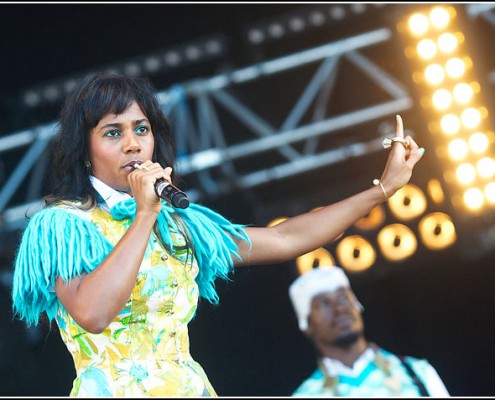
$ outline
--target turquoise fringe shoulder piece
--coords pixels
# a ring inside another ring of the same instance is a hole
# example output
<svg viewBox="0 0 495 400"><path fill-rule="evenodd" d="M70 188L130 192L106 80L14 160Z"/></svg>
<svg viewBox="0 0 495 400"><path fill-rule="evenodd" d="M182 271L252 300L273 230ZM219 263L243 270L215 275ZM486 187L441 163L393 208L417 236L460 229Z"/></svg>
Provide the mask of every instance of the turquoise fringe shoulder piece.
<svg viewBox="0 0 495 400"><path fill-rule="evenodd" d="M189 208L183 209L170 207L166 202L162 200L162 210L157 219L159 231L165 244L172 248L172 241L169 226L180 232L176 220L173 216L177 214L185 224L193 245L193 249L199 266L199 272L196 280L199 286L200 296L213 303L218 303L219 299L214 283L216 278L227 279L234 266L233 257L241 259L237 253L238 247L232 237L247 241L251 247L251 243L243 225L234 224L229 221L219 214L208 208L191 202ZM136 211L136 204L134 199L129 199L116 204L110 212L115 219L129 218L134 219Z"/></svg>
<svg viewBox="0 0 495 400"><path fill-rule="evenodd" d="M31 324L38 324L40 313L45 312L51 321L57 313L58 300L54 291L56 278L60 276L66 282L84 272L88 273L95 269L113 249L113 245L100 233L94 224L68 211L62 207L48 207L35 214L30 220L22 236L15 261L12 294L14 313ZM199 286L200 296L212 303L218 303L219 298L215 288L216 278L229 279L228 274L233 271L234 262L233 257L240 258L237 252L238 247L233 238L244 240L251 244L243 225L233 224L219 214L206 207L191 203L187 209L176 209L163 202L162 210L157 219L159 231L166 245L173 250L172 238L169 227L180 232L175 214L180 217L187 229L199 267L199 272L196 280ZM134 198L117 203L111 210L112 217L118 220L126 218L135 219L136 205Z"/></svg>
<svg viewBox="0 0 495 400"><path fill-rule="evenodd" d="M219 298L214 286L215 278L228 279L228 275L233 269L234 264L232 256L236 257L238 260L242 260L237 252L238 248L232 237L247 241L251 247L251 243L243 225L233 224L222 216L208 208L195 204L191 204L187 209L177 209L177 212L185 222L193 243L193 248L197 259L200 266L198 275L196 279L200 290L200 295L204 298L213 303L218 303Z"/></svg>
<svg viewBox="0 0 495 400"><path fill-rule="evenodd" d="M30 324L37 324L41 313L45 311L50 321L55 317L58 305L58 300L54 291L56 278L60 276L63 280L67 281L84 272L88 273L101 263L113 247L98 231L95 225L68 211L61 207L49 207L39 211L31 218L24 232L16 255L12 290L13 310L21 319L25 319Z"/></svg>

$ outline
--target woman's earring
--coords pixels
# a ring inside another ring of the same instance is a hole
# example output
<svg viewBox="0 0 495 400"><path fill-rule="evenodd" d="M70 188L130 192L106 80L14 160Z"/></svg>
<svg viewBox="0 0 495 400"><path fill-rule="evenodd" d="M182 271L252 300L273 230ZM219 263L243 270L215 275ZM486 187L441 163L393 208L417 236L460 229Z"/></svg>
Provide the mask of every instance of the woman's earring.
<svg viewBox="0 0 495 400"><path fill-rule="evenodd" d="M89 161L85 161L84 164L88 172L90 171L91 167L91 162Z"/></svg>

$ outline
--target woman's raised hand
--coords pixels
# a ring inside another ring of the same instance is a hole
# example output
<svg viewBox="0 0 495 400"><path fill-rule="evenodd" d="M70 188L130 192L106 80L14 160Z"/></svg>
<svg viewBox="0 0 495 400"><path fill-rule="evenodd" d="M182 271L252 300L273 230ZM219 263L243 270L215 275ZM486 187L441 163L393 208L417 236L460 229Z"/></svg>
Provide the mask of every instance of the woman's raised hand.
<svg viewBox="0 0 495 400"><path fill-rule="evenodd" d="M408 183L412 175L413 168L423 155L425 151L421 146L421 149L410 135L404 136L403 120L398 114L396 117L396 136L390 140L384 139L384 147L390 146L391 150L380 180L386 193L388 198Z"/></svg>

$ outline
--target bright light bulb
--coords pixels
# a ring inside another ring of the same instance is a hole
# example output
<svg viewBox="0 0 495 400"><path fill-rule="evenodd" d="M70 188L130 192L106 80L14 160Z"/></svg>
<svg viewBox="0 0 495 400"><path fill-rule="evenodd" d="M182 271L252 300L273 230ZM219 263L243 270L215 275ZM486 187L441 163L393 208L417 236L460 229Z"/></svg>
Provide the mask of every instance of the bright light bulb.
<svg viewBox="0 0 495 400"><path fill-rule="evenodd" d="M441 127L445 133L450 134L454 134L458 132L460 128L461 124L459 119L456 115L452 114L448 114L444 116L443 116L440 122Z"/></svg>
<svg viewBox="0 0 495 400"><path fill-rule="evenodd" d="M464 61L457 57L455 57L448 60L445 66L448 75L453 78L457 78L461 77L464 73L466 68Z"/></svg>
<svg viewBox="0 0 495 400"><path fill-rule="evenodd" d="M425 68L425 76L427 81L431 84L436 84L440 83L444 80L445 74L445 72L442 66L438 64L432 64Z"/></svg>
<svg viewBox="0 0 495 400"><path fill-rule="evenodd" d="M452 96L448 90L444 89L439 89L434 92L434 93L432 97L433 104L437 109L444 110L448 108L451 105L452 101Z"/></svg>
<svg viewBox="0 0 495 400"><path fill-rule="evenodd" d="M468 148L467 143L462 139L458 138L451 141L448 146L448 151L451 158L455 160L460 160L464 158L467 154L468 152Z"/></svg>
<svg viewBox="0 0 495 400"><path fill-rule="evenodd" d="M477 132L473 134L472 134L469 139L469 145L470 147L473 152L478 154L482 153L487 150L489 143L488 138L485 133Z"/></svg>
<svg viewBox="0 0 495 400"><path fill-rule="evenodd" d="M456 101L461 104L465 104L467 103L472 99L473 95L473 90L469 84L463 82L461 83L456 84L453 90L453 95Z"/></svg>
<svg viewBox="0 0 495 400"><path fill-rule="evenodd" d="M439 49L444 53L450 53L454 51L457 47L458 43L457 38L451 33L443 33L443 34L439 36L438 41L437 41Z"/></svg>
<svg viewBox="0 0 495 400"><path fill-rule="evenodd" d="M429 24L428 19L425 15L417 13L418 14L415 14L410 17L408 22L409 28L411 32L414 36L419 36L424 34L428 30Z"/></svg>
<svg viewBox="0 0 495 400"><path fill-rule="evenodd" d="M491 182L486 185L484 190L485 194L485 196L490 203L495 203L495 182Z"/></svg>
<svg viewBox="0 0 495 400"><path fill-rule="evenodd" d="M473 165L466 163L462 163L464 164L459 165L456 170L456 176L458 181L462 184L469 184L473 182L476 176L476 171Z"/></svg>
<svg viewBox="0 0 495 400"><path fill-rule="evenodd" d="M442 7L435 7L431 10L430 15L430 20L433 26L437 28L444 28L449 24L450 18L449 14L446 8Z"/></svg>
<svg viewBox="0 0 495 400"><path fill-rule="evenodd" d="M476 210L480 209L482 206L484 201L483 194L481 190L477 188L469 188L464 194L464 200L465 204L469 209Z"/></svg>
<svg viewBox="0 0 495 400"><path fill-rule="evenodd" d="M461 114L461 120L463 124L466 128L470 129L474 128L480 124L481 119L481 115L479 111L473 108L466 108Z"/></svg>
<svg viewBox="0 0 495 400"><path fill-rule="evenodd" d="M429 39L423 39L418 43L417 48L417 52L419 56L425 59L429 59L433 57L436 53L437 48L435 43L433 40Z"/></svg>
<svg viewBox="0 0 495 400"><path fill-rule="evenodd" d="M484 157L477 162L477 167L478 173L481 177L486 178L490 178L494 176L495 174L495 162L492 158L486 157Z"/></svg>

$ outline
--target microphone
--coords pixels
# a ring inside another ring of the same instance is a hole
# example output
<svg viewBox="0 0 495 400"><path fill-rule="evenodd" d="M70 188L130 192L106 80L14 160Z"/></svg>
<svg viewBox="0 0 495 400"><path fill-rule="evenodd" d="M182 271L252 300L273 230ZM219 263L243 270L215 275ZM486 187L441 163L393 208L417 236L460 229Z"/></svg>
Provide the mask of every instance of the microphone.
<svg viewBox="0 0 495 400"><path fill-rule="evenodd" d="M188 207L190 202L189 201L186 194L164 179L160 178L155 182L154 186L155 192L157 196L171 203L174 207L184 209ZM141 165L142 162L135 162L131 168L131 172L137 168L144 169Z"/></svg>

